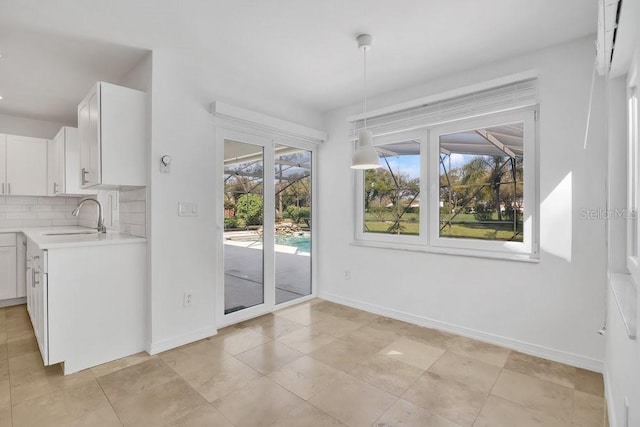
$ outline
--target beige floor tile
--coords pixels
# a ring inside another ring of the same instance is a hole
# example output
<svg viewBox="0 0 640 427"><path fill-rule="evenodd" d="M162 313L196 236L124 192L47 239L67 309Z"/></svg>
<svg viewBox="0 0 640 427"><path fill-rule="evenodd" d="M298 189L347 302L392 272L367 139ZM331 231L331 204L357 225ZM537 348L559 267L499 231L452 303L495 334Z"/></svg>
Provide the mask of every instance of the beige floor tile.
<svg viewBox="0 0 640 427"><path fill-rule="evenodd" d="M213 406L221 412L231 423L237 427L269 426L285 414L304 402L299 397L274 382L265 376L251 381L241 388L213 402Z"/></svg>
<svg viewBox="0 0 640 427"><path fill-rule="evenodd" d="M488 364L472 358L448 351L428 370L443 377L450 378L464 384L469 385L484 391L490 391L499 376L501 369L493 365Z"/></svg>
<svg viewBox="0 0 640 427"><path fill-rule="evenodd" d="M282 317L300 324L306 326L319 321L327 317L326 314L319 311L313 309L311 305L298 308L292 307L275 313L276 316Z"/></svg>
<svg viewBox="0 0 640 427"><path fill-rule="evenodd" d="M235 358L229 358L215 361L210 364L199 369L181 376L204 397L207 401L211 402L221 397L242 386L251 380L260 377L259 373Z"/></svg>
<svg viewBox="0 0 640 427"><path fill-rule="evenodd" d="M600 427L604 424L605 414L605 401L603 397L590 394L579 391L575 391L574 398L574 410L573 421L582 427Z"/></svg>
<svg viewBox="0 0 640 427"><path fill-rule="evenodd" d="M19 324L16 328L7 330L6 333L7 342L15 341L16 340L35 337L32 325L29 323L25 324Z"/></svg>
<svg viewBox="0 0 640 427"><path fill-rule="evenodd" d="M513 427L516 419L518 427L572 427L570 423L523 406L516 404L495 396L490 396L473 426L476 427Z"/></svg>
<svg viewBox="0 0 640 427"><path fill-rule="evenodd" d="M470 426L476 418L488 396L488 393L435 374L428 372L409 388L402 398L422 407L432 413L464 426Z"/></svg>
<svg viewBox="0 0 640 427"><path fill-rule="evenodd" d="M9 363L8 359L0 359L0 381L5 381L9 380Z"/></svg>
<svg viewBox="0 0 640 427"><path fill-rule="evenodd" d="M233 425L216 409L209 404L205 404L196 408L192 411L166 425L170 427L205 427L209 426L214 427L233 427Z"/></svg>
<svg viewBox="0 0 640 427"><path fill-rule="evenodd" d="M324 333L314 332L307 327L306 327L279 337L277 340L303 353L307 354L337 339L336 337Z"/></svg>
<svg viewBox="0 0 640 427"><path fill-rule="evenodd" d="M226 359L232 356L224 351L220 343L207 340L202 340L193 344L181 347L161 353L159 356L165 363L179 374L185 374L200 369L209 365L215 361Z"/></svg>
<svg viewBox="0 0 640 427"><path fill-rule="evenodd" d="M310 329L315 332L319 332L338 337L342 337L359 328L366 324L363 322L357 322L327 314L325 318L314 323L309 326Z"/></svg>
<svg viewBox="0 0 640 427"><path fill-rule="evenodd" d="M400 396L425 372L424 370L400 361L378 354L366 359L353 369L350 374L392 394Z"/></svg>
<svg viewBox="0 0 640 427"><path fill-rule="evenodd" d="M240 354L235 357L257 371L263 374L267 374L276 370L286 365L303 356L302 353L286 345L276 341L270 341L265 344Z"/></svg>
<svg viewBox="0 0 640 427"><path fill-rule="evenodd" d="M11 406L1 409L0 410L0 427L11 427L13 426L12 419L12 410Z"/></svg>
<svg viewBox="0 0 640 427"><path fill-rule="evenodd" d="M405 338L400 339L381 350L380 354L400 361L422 369L427 370L444 354L445 350L424 344Z"/></svg>
<svg viewBox="0 0 640 427"><path fill-rule="evenodd" d="M451 421L436 415L432 414L426 410L403 399L399 399L389 410L382 415L374 425L377 427L400 427L404 426L408 427L415 426L442 427L460 427L459 425Z"/></svg>
<svg viewBox="0 0 640 427"><path fill-rule="evenodd" d="M178 377L177 373L166 365L160 358L154 358L144 362L140 363L100 377L99 376L98 380L105 393L111 402L114 403L134 394L150 388L170 382Z"/></svg>
<svg viewBox="0 0 640 427"><path fill-rule="evenodd" d="M345 425L311 404L304 402L286 415L278 419L275 423L271 424L271 427L345 427Z"/></svg>
<svg viewBox="0 0 640 427"><path fill-rule="evenodd" d="M145 352L141 352L119 359L91 368L92 371L96 377L100 377L136 364L144 362L156 356L151 356Z"/></svg>
<svg viewBox="0 0 640 427"><path fill-rule="evenodd" d="M3 408L11 405L11 395L10 382L7 380L8 381L4 381L0 382L0 408Z"/></svg>
<svg viewBox="0 0 640 427"><path fill-rule="evenodd" d="M333 316L360 323L368 323L380 317L380 316L360 310L341 305L327 301L322 301L312 307L315 310Z"/></svg>
<svg viewBox="0 0 640 427"><path fill-rule="evenodd" d="M261 321L251 323L248 327L270 338L274 339L287 334L304 327L304 325L285 318L281 316L269 315L271 316L262 316Z"/></svg>
<svg viewBox="0 0 640 427"><path fill-rule="evenodd" d="M237 355L244 352L261 345L271 340L271 339L249 328L244 328L219 336L215 336L211 338L211 342L219 343L224 351L232 355Z"/></svg>
<svg viewBox="0 0 640 427"><path fill-rule="evenodd" d="M345 424L352 427L365 426L371 426L398 398L365 382L348 375L344 375L335 380L327 387L311 398L309 402Z"/></svg>
<svg viewBox="0 0 640 427"><path fill-rule="evenodd" d="M112 406L106 406L94 411L82 415L68 423L68 427L121 427L122 425Z"/></svg>
<svg viewBox="0 0 640 427"><path fill-rule="evenodd" d="M44 366L39 353L28 353L28 354L10 359L9 364L12 404L16 404L25 400L41 396L57 391L65 387L72 387L94 379L92 372L88 370L83 371L70 375L64 376L60 365Z"/></svg>
<svg viewBox="0 0 640 427"><path fill-rule="evenodd" d="M118 416L125 426L156 426L173 421L187 414L196 408L206 403L200 395L182 379L178 378L166 383L130 395L112 404Z"/></svg>
<svg viewBox="0 0 640 427"><path fill-rule="evenodd" d="M432 346L446 349L449 342L456 336L452 334L439 330L413 325L404 328L403 336L418 342Z"/></svg>
<svg viewBox="0 0 640 427"><path fill-rule="evenodd" d="M344 372L348 372L355 368L358 364L372 356L376 353L376 348L372 347L361 346L344 340L339 339L333 341L309 354L310 356Z"/></svg>
<svg viewBox="0 0 640 427"><path fill-rule="evenodd" d="M500 375L494 387L491 392L492 394L521 405L568 421L572 419L573 397L573 389L525 375L504 369Z"/></svg>
<svg viewBox="0 0 640 427"><path fill-rule="evenodd" d="M112 410L109 402L95 379L73 387L63 388L57 391L19 403L13 406L13 412L14 426L57 426L69 424L80 419L87 419L88 415L97 411Z"/></svg>
<svg viewBox="0 0 640 427"><path fill-rule="evenodd" d="M36 353L40 354L38 345L35 337L29 337L11 341L13 342L8 343L8 357L10 358L22 356L29 353Z"/></svg>
<svg viewBox="0 0 640 427"><path fill-rule="evenodd" d="M342 337L345 340L353 343L357 345L376 347L379 351L401 338L399 334L391 330L377 329L370 325L365 325Z"/></svg>
<svg viewBox="0 0 640 427"><path fill-rule="evenodd" d="M510 370L568 387L574 388L575 373L576 368L568 365L513 351L510 355L504 367Z"/></svg>
<svg viewBox="0 0 640 427"><path fill-rule="evenodd" d="M604 386L603 377L601 373L594 372L579 368L575 368L575 374L574 381L575 389L583 392L592 394L600 396L604 396Z"/></svg>
<svg viewBox="0 0 640 427"><path fill-rule="evenodd" d="M456 353L463 355L503 368L511 352L510 350L506 348L460 336L455 336L446 342L446 347Z"/></svg>
<svg viewBox="0 0 640 427"><path fill-rule="evenodd" d="M308 356L303 357L270 374L269 377L276 382L302 398L307 400L328 386L335 380L345 374L339 370Z"/></svg>

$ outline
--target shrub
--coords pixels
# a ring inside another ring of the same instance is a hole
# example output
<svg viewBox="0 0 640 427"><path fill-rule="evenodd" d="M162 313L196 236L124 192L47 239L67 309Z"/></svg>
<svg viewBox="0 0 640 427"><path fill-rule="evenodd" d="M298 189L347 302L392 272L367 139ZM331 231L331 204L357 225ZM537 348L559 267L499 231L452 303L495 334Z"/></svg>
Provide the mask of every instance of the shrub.
<svg viewBox="0 0 640 427"><path fill-rule="evenodd" d="M243 194L237 199L236 208L236 215L239 219L243 220L246 226L253 225L261 225L263 221L263 200L261 196L249 193L247 194Z"/></svg>
<svg viewBox="0 0 640 427"><path fill-rule="evenodd" d="M229 229L238 228L239 224L237 223L239 222L237 218L225 218L224 221L224 227L225 229Z"/></svg>
<svg viewBox="0 0 640 427"><path fill-rule="evenodd" d="M296 224L309 219L311 215L311 211L309 207L305 207L287 206L286 211L287 217L292 219Z"/></svg>

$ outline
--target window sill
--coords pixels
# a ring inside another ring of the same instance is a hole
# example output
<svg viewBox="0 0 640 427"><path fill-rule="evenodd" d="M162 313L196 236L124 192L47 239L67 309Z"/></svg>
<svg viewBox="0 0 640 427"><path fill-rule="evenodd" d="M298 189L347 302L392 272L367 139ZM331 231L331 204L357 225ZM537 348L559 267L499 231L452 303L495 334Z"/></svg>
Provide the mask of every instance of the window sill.
<svg viewBox="0 0 640 427"><path fill-rule="evenodd" d="M539 263L540 260L537 254L516 253L512 253L492 251L481 251L474 249L452 248L438 247L432 246L404 244L370 241L357 240L353 240L350 245L355 246L406 251L428 253L488 259L514 261L530 263Z"/></svg>
<svg viewBox="0 0 640 427"><path fill-rule="evenodd" d="M637 315L637 291L631 275L625 274L620 274L612 273L609 281L616 303L621 315L629 338L636 339L637 327L636 323Z"/></svg>

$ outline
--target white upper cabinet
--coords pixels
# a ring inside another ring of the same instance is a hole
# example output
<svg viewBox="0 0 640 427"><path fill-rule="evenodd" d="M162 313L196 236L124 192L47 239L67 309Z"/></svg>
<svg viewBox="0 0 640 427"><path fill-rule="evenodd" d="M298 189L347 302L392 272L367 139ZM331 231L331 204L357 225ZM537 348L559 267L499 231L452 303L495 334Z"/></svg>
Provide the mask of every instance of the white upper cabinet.
<svg viewBox="0 0 640 427"><path fill-rule="evenodd" d="M9 135L0 135L0 184L1 195L47 196L47 147L48 141L44 139Z"/></svg>
<svg viewBox="0 0 640 427"><path fill-rule="evenodd" d="M80 152L78 134L78 129L69 127L63 127L52 141L49 142L48 159L48 182L47 187L49 196L64 195L74 195L95 194L94 190L86 190L81 188Z"/></svg>
<svg viewBox="0 0 640 427"><path fill-rule="evenodd" d="M105 189L116 189L122 187L141 187L146 185L146 150L147 134L146 93L104 82L98 82L78 106L78 126L80 145L80 172L82 188L91 187Z"/></svg>

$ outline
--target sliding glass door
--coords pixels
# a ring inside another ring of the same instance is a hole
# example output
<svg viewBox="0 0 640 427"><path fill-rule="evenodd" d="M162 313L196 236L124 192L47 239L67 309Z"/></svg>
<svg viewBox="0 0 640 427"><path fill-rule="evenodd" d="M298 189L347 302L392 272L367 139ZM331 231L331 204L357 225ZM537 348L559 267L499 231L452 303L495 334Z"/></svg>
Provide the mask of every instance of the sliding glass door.
<svg viewBox="0 0 640 427"><path fill-rule="evenodd" d="M278 305L294 303L298 300L312 295L313 234L312 230L313 206L313 147L282 143L250 134L220 130L217 151L222 160L221 175L222 184L218 186L219 211L216 216L219 230L220 253L217 260L218 282L217 298L218 324L224 326L271 312Z"/></svg>

